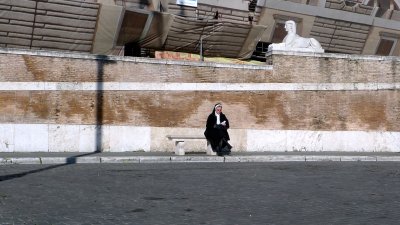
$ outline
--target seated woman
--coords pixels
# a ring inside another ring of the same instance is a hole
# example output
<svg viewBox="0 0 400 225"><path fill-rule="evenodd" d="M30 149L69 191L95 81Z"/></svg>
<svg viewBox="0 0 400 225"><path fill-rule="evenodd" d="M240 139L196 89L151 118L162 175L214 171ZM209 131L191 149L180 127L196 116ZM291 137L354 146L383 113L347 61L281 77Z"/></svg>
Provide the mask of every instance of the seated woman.
<svg viewBox="0 0 400 225"><path fill-rule="evenodd" d="M229 129L229 122L226 116L222 112L222 105L219 103L214 106L212 113L208 117L206 125L206 129L204 135L211 145L213 151L216 152L219 156L228 155L230 154L232 146L228 142L230 139L227 129Z"/></svg>

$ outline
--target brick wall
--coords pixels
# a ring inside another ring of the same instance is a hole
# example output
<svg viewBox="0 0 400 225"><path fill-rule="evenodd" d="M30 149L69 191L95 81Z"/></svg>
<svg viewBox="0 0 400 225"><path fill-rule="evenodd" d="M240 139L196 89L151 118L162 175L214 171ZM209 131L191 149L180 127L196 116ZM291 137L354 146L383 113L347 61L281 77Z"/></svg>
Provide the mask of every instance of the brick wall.
<svg viewBox="0 0 400 225"><path fill-rule="evenodd" d="M47 57L34 55L0 54L0 63L5 66L0 67L0 82L26 83L33 82L39 83L54 82L60 85L57 90L45 87L41 90L17 90L1 92L0 122L5 123L23 122L30 123L93 124L100 123L109 124L164 127L172 126L187 127L203 127L205 117L213 103L221 101L227 105L227 111L235 121L233 126L237 128L279 129L298 130L376 130L399 131L400 127L400 95L396 87L374 91L374 84L395 84L400 83L399 59L388 60L324 57L280 55L273 55L273 71L260 67L227 68L194 64L164 64L165 61L149 60L141 62L120 60L122 58L95 59ZM184 90L152 89L140 91L119 89L97 92L91 89L85 90L82 84L99 81L113 83L171 84L238 84L276 84L278 88L282 86L283 91L266 87L262 90L209 90L200 91ZM299 91L303 84L315 84L312 91ZM102 111L103 121L97 121L98 110ZM350 89L347 84L360 84L356 87ZM96 108L100 97L102 109ZM332 84L337 86L321 86L321 84ZM284 84L293 84L285 89Z"/></svg>
<svg viewBox="0 0 400 225"><path fill-rule="evenodd" d="M286 132L296 131L311 132L318 140L307 140L311 143L318 143L320 135L334 135L333 139L340 137L334 132L362 132L357 135L385 135L391 138L398 136L400 129L400 59L392 57L368 57L328 54L275 54L268 56L272 66L258 66L208 63L132 58L98 56L74 54L63 54L48 52L30 52L3 50L0 54L0 131L14 127L12 132L17 132L19 124L32 126L49 127L47 132L58 134L66 130L72 135L76 135L74 130L86 130L81 126L91 126L93 130L99 123L107 127L107 132L125 130L126 134L114 134L114 138L127 137L136 132L137 138L131 140L148 140L146 150L165 150L165 146L172 148L172 144L161 137L173 133L186 133L202 134L207 116L216 102L223 102L224 110L230 121L233 143L240 150L246 151L272 149L277 148L269 143L259 146L257 140L265 142L264 131L276 131L276 135L284 135L286 144L290 138ZM381 151L388 150L393 151L393 143L399 142L400 138L390 142L385 137L380 147L372 146L362 147L365 151L377 150ZM121 149L129 150L138 150L131 142ZM314 150L321 150L320 145L309 147ZM254 141L254 135L258 131L260 137ZM308 143L304 139L300 139L298 144ZM350 141L358 143L356 138ZM81 151L90 151L86 147ZM147 135L145 139L140 135Z"/></svg>

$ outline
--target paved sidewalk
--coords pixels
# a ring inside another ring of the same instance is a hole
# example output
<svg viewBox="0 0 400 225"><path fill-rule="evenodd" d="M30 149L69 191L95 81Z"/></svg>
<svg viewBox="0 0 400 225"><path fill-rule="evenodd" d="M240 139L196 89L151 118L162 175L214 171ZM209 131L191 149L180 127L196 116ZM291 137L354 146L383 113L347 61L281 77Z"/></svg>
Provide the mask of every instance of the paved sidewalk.
<svg viewBox="0 0 400 225"><path fill-rule="evenodd" d="M222 157L216 156L210 156L203 153L190 153L184 156L178 156L168 152L105 152L99 153L91 152L87 153L81 152L57 153L35 152L37 153L12 153L0 152L0 165L9 164L65 164L88 163L159 163L182 162L279 162L302 161L400 161L400 152L233 152L231 155Z"/></svg>

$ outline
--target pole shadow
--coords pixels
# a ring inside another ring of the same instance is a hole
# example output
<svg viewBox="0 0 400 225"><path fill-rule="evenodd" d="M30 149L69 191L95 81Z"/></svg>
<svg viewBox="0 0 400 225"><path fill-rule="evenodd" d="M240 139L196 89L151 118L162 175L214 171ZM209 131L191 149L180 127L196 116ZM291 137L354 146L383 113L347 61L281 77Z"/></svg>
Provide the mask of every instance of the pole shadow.
<svg viewBox="0 0 400 225"><path fill-rule="evenodd" d="M69 165L76 164L79 157L89 156L90 155L94 155L98 153L96 152L92 152L83 154L79 155L73 156L67 158L65 163L61 164L47 166L47 167L29 171L14 174L4 175L0 176L0 182L23 177L27 175L33 174L61 167Z"/></svg>
<svg viewBox="0 0 400 225"><path fill-rule="evenodd" d="M97 69L96 92L96 107L95 111L96 115L95 114L96 119L95 124L96 125L95 130L95 153L99 153L102 152L103 133L104 115L104 66L108 64L112 64L116 63L115 61L110 59L108 56L104 55L98 55L95 60L96 60L97 64Z"/></svg>
<svg viewBox="0 0 400 225"><path fill-rule="evenodd" d="M33 174L69 165L76 164L79 157L89 156L90 155L94 155L102 152L102 141L103 131L102 127L104 123L104 108L103 110L104 104L104 66L108 64L112 64L116 63L115 60L111 60L107 55L103 55L96 56L97 67L96 90L95 89L96 94L95 122L95 151L93 152L72 156L67 158L65 163L61 164L54 165L48 166L44 168L23 172L19 173L0 176L0 182L17 178L20 178L30 174Z"/></svg>

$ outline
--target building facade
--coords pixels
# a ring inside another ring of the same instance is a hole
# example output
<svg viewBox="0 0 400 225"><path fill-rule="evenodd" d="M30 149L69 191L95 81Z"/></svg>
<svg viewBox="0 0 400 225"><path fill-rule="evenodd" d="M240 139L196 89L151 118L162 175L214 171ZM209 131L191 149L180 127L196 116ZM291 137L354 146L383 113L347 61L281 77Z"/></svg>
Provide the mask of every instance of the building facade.
<svg viewBox="0 0 400 225"><path fill-rule="evenodd" d="M255 58L264 59L267 46L271 43L280 42L286 34L283 25L286 20L290 19L296 21L298 34L305 37L313 37L319 41L326 52L368 55L400 56L400 21L399 0L292 0L288 1L278 0L233 0L229 1L215 0L197 0L194 8L175 0L14 0L0 1L0 47L31 49L44 49L83 52L97 54L125 55L142 56L145 51L170 51L194 53L210 56L237 58Z"/></svg>

